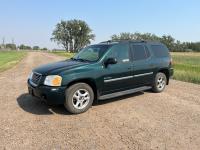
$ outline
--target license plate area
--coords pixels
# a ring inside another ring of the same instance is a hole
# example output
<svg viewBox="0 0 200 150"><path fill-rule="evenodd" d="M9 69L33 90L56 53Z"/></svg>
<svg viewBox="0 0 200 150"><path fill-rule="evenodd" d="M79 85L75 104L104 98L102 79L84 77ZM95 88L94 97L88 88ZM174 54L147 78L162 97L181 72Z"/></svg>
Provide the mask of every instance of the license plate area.
<svg viewBox="0 0 200 150"><path fill-rule="evenodd" d="M30 95L34 96L34 92L32 88L30 86L28 89Z"/></svg>

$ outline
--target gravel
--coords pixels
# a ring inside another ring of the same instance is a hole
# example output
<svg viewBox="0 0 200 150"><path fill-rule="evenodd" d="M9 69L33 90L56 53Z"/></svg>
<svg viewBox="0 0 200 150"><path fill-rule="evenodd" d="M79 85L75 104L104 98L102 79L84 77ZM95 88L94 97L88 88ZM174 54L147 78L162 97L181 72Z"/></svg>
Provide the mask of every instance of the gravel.
<svg viewBox="0 0 200 150"><path fill-rule="evenodd" d="M182 150L187 149L200 149L200 86L198 85L172 80L163 93L156 94L149 91L144 92L140 92L126 96L100 102L92 107L85 113L77 115L72 115L67 112L63 106L48 106L39 100L28 95L26 83L28 75L34 67L43 64L64 59L64 58L52 54L37 52L30 52L18 65L11 69L4 72L0 73L0 136L0 149L78 149L82 150L87 149L157 149L178 149Z"/></svg>

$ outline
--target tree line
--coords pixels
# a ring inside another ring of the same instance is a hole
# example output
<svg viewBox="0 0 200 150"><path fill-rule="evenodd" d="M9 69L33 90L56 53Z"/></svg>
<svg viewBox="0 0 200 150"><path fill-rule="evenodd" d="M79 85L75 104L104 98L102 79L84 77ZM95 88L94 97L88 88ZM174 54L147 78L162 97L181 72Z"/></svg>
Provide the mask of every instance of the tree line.
<svg viewBox="0 0 200 150"><path fill-rule="evenodd" d="M22 44L18 46L15 44L8 43L6 44L2 44L0 45L0 49L5 50L44 50L44 51L48 50L48 49L44 47L45 48L41 48L38 46L33 46L33 47L26 45Z"/></svg>
<svg viewBox="0 0 200 150"><path fill-rule="evenodd" d="M170 50L171 51L178 52L182 52L193 51L200 52L200 42L182 42L178 40L176 40L170 35L157 36L157 35L149 33L141 33L137 32L133 33L126 32L118 34L116 34L112 35L111 38L113 40L137 40L154 41L158 41L164 43Z"/></svg>

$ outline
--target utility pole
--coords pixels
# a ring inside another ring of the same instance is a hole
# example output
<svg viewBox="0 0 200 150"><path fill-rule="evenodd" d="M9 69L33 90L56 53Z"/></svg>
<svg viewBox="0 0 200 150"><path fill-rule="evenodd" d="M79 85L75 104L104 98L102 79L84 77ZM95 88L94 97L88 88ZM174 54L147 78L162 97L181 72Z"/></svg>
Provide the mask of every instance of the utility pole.
<svg viewBox="0 0 200 150"><path fill-rule="evenodd" d="M2 40L2 47L4 50L5 46L5 37L3 37Z"/></svg>

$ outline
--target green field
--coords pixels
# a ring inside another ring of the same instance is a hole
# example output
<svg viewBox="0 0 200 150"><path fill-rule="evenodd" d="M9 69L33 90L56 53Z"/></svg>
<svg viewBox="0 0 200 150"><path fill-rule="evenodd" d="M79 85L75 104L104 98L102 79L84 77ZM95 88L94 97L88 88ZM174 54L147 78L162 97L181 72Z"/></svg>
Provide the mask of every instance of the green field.
<svg viewBox="0 0 200 150"><path fill-rule="evenodd" d="M183 81L195 83L200 84L200 53L188 53L178 52L174 52L172 53L171 53L173 60L173 65L175 70L174 75L174 79Z"/></svg>
<svg viewBox="0 0 200 150"><path fill-rule="evenodd" d="M1 72L12 67L18 63L26 54L26 52L10 51L0 51L0 72Z"/></svg>

